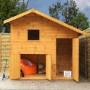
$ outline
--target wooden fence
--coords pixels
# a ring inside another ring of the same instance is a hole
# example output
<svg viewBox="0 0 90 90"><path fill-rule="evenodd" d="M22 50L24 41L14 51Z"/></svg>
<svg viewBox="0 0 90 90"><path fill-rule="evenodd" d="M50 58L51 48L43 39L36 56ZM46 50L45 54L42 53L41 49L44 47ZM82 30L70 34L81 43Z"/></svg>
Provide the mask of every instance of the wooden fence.
<svg viewBox="0 0 90 90"><path fill-rule="evenodd" d="M86 79L90 80L90 28L86 30L85 31L89 34L86 36L81 36L80 39L80 74L86 78Z"/></svg>
<svg viewBox="0 0 90 90"><path fill-rule="evenodd" d="M9 59L10 57L10 33L1 33L0 36L0 72L2 72L4 68L6 61L2 59L7 58ZM7 71L9 67L7 64Z"/></svg>

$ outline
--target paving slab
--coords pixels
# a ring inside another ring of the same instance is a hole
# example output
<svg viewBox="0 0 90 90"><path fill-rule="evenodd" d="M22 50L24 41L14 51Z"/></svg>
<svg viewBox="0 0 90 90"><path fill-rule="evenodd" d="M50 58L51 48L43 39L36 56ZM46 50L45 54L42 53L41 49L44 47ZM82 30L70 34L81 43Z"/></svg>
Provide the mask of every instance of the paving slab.
<svg viewBox="0 0 90 90"><path fill-rule="evenodd" d="M2 80L2 77L0 77L0 90L90 90L90 82L86 81L88 80L82 79L80 79L82 80L78 83L74 81L59 80L51 80L53 81L45 80L10 80L8 79Z"/></svg>

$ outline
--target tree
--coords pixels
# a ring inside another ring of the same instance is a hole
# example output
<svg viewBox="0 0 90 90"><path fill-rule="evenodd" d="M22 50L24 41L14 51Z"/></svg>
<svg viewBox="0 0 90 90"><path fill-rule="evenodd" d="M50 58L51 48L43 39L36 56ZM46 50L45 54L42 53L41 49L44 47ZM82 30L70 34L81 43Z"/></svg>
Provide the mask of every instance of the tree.
<svg viewBox="0 0 90 90"><path fill-rule="evenodd" d="M24 0L23 1L23 3L22 3L18 0L0 0L0 31L1 33L4 27L5 31L6 32L10 32L10 27L9 29L10 25L8 24L4 24L3 26L3 22L4 20L16 15L20 13L25 11L26 9L26 2L25 4Z"/></svg>
<svg viewBox="0 0 90 90"><path fill-rule="evenodd" d="M74 17L72 21L71 21L74 27L79 28L77 29L83 30L87 29L89 26L88 18L84 16L86 15L81 12L79 12L76 17Z"/></svg>
<svg viewBox="0 0 90 90"><path fill-rule="evenodd" d="M70 0L68 0L62 4L59 2L58 2L55 4L49 7L49 12L50 16L52 16L57 19L61 20L68 24L77 28L83 30L89 27L89 24L88 19L85 15L85 14L79 11L79 7L78 9L77 6L75 2L76 1ZM53 11L54 9L54 13ZM58 3L60 4L57 4ZM59 8L56 8L57 7Z"/></svg>
<svg viewBox="0 0 90 90"><path fill-rule="evenodd" d="M62 7L61 3L57 2L58 3L51 5L53 6L49 6L49 12L50 16L54 17L55 18L60 19L60 17L62 13L61 9L62 11Z"/></svg>
<svg viewBox="0 0 90 90"><path fill-rule="evenodd" d="M70 25L72 25L72 22L70 21L72 21L75 16L76 18L76 16L78 13L79 9L78 9L76 4L75 1L71 0L67 0L62 6L63 8L62 9L62 13L65 24L66 23Z"/></svg>

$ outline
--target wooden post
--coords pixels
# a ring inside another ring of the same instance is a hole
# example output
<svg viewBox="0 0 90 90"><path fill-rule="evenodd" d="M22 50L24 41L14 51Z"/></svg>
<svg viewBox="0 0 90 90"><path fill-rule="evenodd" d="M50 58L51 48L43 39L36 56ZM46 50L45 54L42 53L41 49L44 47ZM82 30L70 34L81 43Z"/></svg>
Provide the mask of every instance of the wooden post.
<svg viewBox="0 0 90 90"><path fill-rule="evenodd" d="M74 38L72 41L72 69L73 75L73 79L78 82L79 80L79 39L78 38Z"/></svg>
<svg viewBox="0 0 90 90"><path fill-rule="evenodd" d="M49 80L51 80L51 55L46 55L46 78Z"/></svg>

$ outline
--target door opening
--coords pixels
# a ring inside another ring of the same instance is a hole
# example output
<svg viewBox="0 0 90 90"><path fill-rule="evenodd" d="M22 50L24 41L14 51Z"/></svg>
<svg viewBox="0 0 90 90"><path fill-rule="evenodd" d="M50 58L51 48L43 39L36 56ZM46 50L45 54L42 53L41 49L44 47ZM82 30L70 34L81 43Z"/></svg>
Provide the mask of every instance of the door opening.
<svg viewBox="0 0 90 90"><path fill-rule="evenodd" d="M70 39L57 39L56 42L56 68L57 72L56 73L57 77L61 79L64 78L72 78L72 40Z"/></svg>
<svg viewBox="0 0 90 90"><path fill-rule="evenodd" d="M24 78L31 79L40 79L38 78L45 79L46 77L46 55L42 54L21 54L20 67L20 72L21 78L22 78L26 79Z"/></svg>

